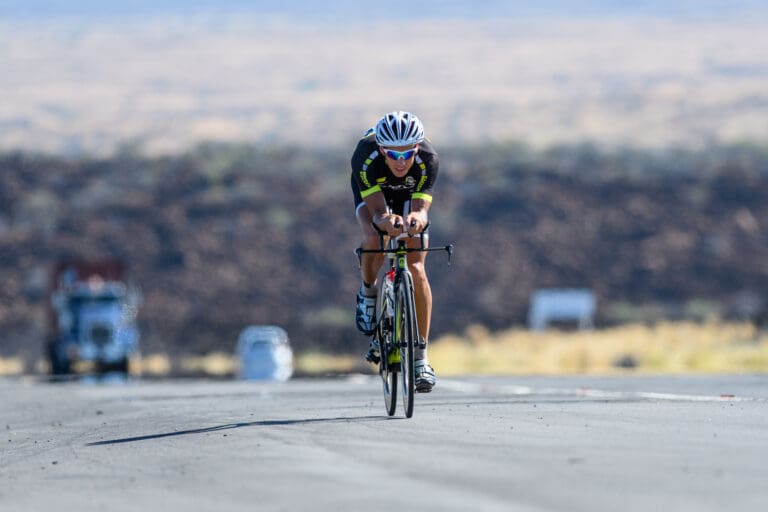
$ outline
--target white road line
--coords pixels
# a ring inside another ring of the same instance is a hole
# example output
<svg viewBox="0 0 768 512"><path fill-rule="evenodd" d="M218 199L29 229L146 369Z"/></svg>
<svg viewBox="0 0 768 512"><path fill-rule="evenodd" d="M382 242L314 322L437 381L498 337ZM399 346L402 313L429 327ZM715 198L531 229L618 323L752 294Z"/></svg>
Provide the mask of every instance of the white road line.
<svg viewBox="0 0 768 512"><path fill-rule="evenodd" d="M493 392L505 395L522 396L567 396L621 400L633 399L671 401L702 402L756 402L767 401L764 398L737 396L729 394L717 395L697 395L661 392L631 391L614 391L589 388L542 388L538 389L525 386L498 385L491 383L483 383L469 382L446 379L440 379L439 387L466 394L480 394Z"/></svg>

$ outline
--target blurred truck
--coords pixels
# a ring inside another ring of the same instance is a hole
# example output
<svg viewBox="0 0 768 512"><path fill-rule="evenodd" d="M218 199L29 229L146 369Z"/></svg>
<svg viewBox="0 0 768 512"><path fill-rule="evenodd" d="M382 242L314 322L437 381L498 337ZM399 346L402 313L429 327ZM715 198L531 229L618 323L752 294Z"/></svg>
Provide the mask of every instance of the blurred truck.
<svg viewBox="0 0 768 512"><path fill-rule="evenodd" d="M139 333L136 318L141 299L139 291L129 286L126 280L124 263L116 260L89 261L66 260L57 263L51 272L47 348L51 373L57 375L86 372L101 373L114 372L129 373L129 360L138 356L139 344Z"/></svg>

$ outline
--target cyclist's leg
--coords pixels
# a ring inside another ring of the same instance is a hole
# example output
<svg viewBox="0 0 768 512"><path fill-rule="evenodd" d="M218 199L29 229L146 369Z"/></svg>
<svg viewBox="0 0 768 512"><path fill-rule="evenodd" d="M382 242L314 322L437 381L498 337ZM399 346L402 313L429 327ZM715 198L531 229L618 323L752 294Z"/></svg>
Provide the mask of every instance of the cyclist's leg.
<svg viewBox="0 0 768 512"><path fill-rule="evenodd" d="M424 348L416 348L414 356L415 384L416 391L421 393L430 392L436 384L435 371L428 362L427 349L431 320L432 298L430 285L426 275L425 262L427 253L410 253L409 258L409 266L413 278L416 307L419 333L425 343ZM410 244L413 248L421 243L416 237ZM425 247L427 246L428 238L425 232Z"/></svg>
<svg viewBox="0 0 768 512"><path fill-rule="evenodd" d="M356 217L362 233L362 239L361 248L368 250L379 249L379 239L378 235L372 226L372 216L366 202L362 197L357 183L353 176L351 179L351 186L355 208ZM384 255L380 254L361 254L361 276L363 283L368 285L375 290L376 279L384 259Z"/></svg>
<svg viewBox="0 0 768 512"><path fill-rule="evenodd" d="M361 267L361 285L358 293L355 320L357 328L366 335L373 334L375 327L376 281L378 271L383 261L383 255L373 254L362 254L360 259ZM371 214L362 198L358 186L353 178L351 182L356 215L363 237L361 245L362 249L378 249L378 236L371 225Z"/></svg>
<svg viewBox="0 0 768 512"><path fill-rule="evenodd" d="M431 288L427 277L425 264L427 252L415 252L408 255L408 264L413 280L415 304L419 336L424 340L424 347L417 346L415 351L414 358L415 390L421 393L430 392L436 384L436 378L434 370L429 364L427 356L427 347L431 323L432 301ZM417 248L422 246L422 241L419 236L410 239L408 243L409 247ZM423 246L428 248L428 232L420 235L423 239Z"/></svg>
<svg viewBox="0 0 768 512"><path fill-rule="evenodd" d="M361 202L356 209L356 216L363 236L361 247L367 250L379 249L379 236L371 225L372 217L364 202ZM362 254L361 263L361 277L363 282L375 289L376 279L384 259L384 254Z"/></svg>

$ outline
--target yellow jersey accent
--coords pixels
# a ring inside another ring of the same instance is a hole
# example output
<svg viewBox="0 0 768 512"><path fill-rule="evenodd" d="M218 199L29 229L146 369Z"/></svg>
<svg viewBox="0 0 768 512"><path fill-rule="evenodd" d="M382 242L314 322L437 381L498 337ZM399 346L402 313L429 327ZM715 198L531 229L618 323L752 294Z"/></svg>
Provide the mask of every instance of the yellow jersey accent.
<svg viewBox="0 0 768 512"><path fill-rule="evenodd" d="M383 178L377 178L377 183L383 183L387 181L387 178L385 177L381 177Z"/></svg>
<svg viewBox="0 0 768 512"><path fill-rule="evenodd" d="M378 184L364 191L361 191L361 198L365 198L377 192L381 192L381 188Z"/></svg>
<svg viewBox="0 0 768 512"><path fill-rule="evenodd" d="M414 199L421 199L431 203L432 201L432 196L428 194L424 193L417 192L412 194L411 198Z"/></svg>
<svg viewBox="0 0 768 512"><path fill-rule="evenodd" d="M367 172L363 171L361 173L360 171L360 176L361 180L366 187L371 187L371 185L367 177Z"/></svg>

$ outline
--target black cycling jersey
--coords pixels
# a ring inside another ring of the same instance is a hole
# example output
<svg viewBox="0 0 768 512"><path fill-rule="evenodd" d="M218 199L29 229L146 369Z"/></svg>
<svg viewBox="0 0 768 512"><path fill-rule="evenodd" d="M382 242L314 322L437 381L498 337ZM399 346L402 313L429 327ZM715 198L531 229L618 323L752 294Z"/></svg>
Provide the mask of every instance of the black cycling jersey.
<svg viewBox="0 0 768 512"><path fill-rule="evenodd" d="M364 198L376 192L382 191L387 203L394 213L402 215L404 203L411 199L422 199L432 202L432 192L438 173L439 163L438 156L430 142L426 139L421 142L413 164L404 177L398 178L389 169L375 139L375 132L372 127L360 140L351 159L352 172L351 183L356 208L364 202Z"/></svg>

